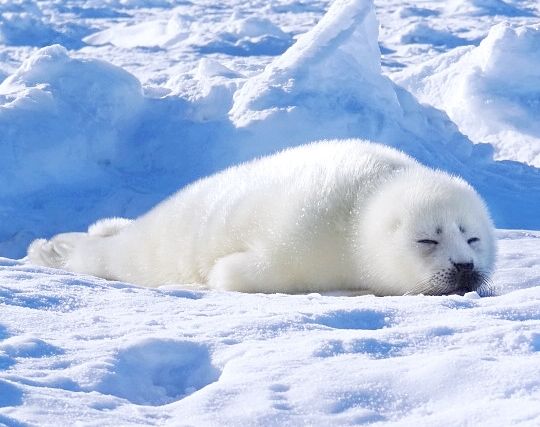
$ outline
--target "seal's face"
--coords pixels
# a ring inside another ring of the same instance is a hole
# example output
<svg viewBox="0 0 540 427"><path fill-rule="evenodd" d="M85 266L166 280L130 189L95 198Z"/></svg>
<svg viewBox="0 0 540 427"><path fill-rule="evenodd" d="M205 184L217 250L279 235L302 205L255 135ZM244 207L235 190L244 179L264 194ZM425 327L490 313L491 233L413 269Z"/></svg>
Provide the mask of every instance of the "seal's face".
<svg viewBox="0 0 540 427"><path fill-rule="evenodd" d="M450 197L443 200L437 198L415 206L409 213L408 219L402 225L402 231L397 230L397 237L403 245L407 245L410 258L404 262L415 262L419 268L412 268L415 283L407 293L431 295L462 294L475 291L482 295L491 295L493 291L489 282L489 276L493 267L495 251L495 247L491 222L483 204L475 193L462 192L458 198Z"/></svg>
<svg viewBox="0 0 540 427"><path fill-rule="evenodd" d="M481 295L492 295L489 278L495 259L495 242L492 223L484 203L475 191L461 179L452 177L441 172L420 170L414 173L402 175L381 190L368 206L359 230L363 243L359 245L359 253L362 258L362 265L365 270L364 279L378 295L422 294L431 295L464 294L475 290Z"/></svg>
<svg viewBox="0 0 540 427"><path fill-rule="evenodd" d="M491 240L480 227L467 228L458 221L445 222L445 225L438 225L430 232L423 227L411 234L418 237L411 243L416 252L420 262L428 273L409 293L432 295L457 294L463 295L468 292L475 291L482 295L490 295L492 290L489 284L489 274L492 267L493 250Z"/></svg>

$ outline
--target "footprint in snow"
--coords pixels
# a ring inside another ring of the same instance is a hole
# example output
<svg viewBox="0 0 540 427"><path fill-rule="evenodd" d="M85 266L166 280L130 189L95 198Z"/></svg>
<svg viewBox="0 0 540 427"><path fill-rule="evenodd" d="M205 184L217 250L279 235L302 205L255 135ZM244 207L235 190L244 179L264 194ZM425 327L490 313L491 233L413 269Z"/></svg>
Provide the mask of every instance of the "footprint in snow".
<svg viewBox="0 0 540 427"><path fill-rule="evenodd" d="M179 341L171 339L157 339L149 338L141 341L120 350L113 358L109 371L95 388L99 392L123 398L135 404L156 406L170 403L181 399L218 380L221 373L217 368L212 365L210 354L206 345L187 341Z"/></svg>
<svg viewBox="0 0 540 427"><path fill-rule="evenodd" d="M292 409L292 406L289 404L288 399L286 394L289 390L289 386L281 384L274 384L269 387L271 394L270 399L274 402L272 406L275 409L282 411L288 411Z"/></svg>
<svg viewBox="0 0 540 427"><path fill-rule="evenodd" d="M389 315L386 313L368 309L358 309L354 310L338 310L329 312L322 315L315 316L312 320L312 322L332 328L337 329L353 329L372 330L381 329L389 324Z"/></svg>

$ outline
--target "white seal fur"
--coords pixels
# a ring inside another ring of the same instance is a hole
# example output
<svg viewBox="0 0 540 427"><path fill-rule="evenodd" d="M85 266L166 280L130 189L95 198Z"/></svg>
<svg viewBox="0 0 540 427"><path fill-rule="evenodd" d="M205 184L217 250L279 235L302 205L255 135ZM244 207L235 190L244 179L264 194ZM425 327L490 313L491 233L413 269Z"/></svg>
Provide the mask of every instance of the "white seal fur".
<svg viewBox="0 0 540 427"><path fill-rule="evenodd" d="M69 233L57 235L49 241L42 239L34 241L28 249L28 260L33 263L149 286L177 283L200 283L214 289L254 292L302 292L346 290L382 295L463 293L484 288L494 263L495 245L492 221L480 196L462 179L423 166L402 152L381 145L355 140L319 142L286 150L277 154L233 167L189 185L134 221L116 218L103 220L90 227L88 233Z"/></svg>

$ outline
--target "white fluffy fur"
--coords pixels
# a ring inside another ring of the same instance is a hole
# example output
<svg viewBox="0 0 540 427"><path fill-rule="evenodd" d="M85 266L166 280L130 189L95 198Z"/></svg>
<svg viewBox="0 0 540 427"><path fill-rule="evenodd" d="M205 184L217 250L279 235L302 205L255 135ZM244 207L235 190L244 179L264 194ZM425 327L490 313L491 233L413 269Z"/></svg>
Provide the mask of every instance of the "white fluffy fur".
<svg viewBox="0 0 540 427"><path fill-rule="evenodd" d="M118 233L122 229L134 221L129 219L124 218L112 217L99 220L88 228L88 234L92 236L97 236L106 237L114 235Z"/></svg>
<svg viewBox="0 0 540 427"><path fill-rule="evenodd" d="M189 185L133 222L115 219L91 226L89 232L60 234L49 241L37 240L29 247L28 258L30 262L148 286L175 283L205 283L211 288L252 292L298 292L349 289L381 295L397 295L414 291L419 283L452 263L473 262L482 272L490 272L494 263L495 249L492 223L483 202L472 188L461 179L424 167L405 154L384 146L355 140L321 142L295 148L229 169ZM434 249L418 243L419 239L436 239L441 243ZM466 242L472 237L479 237L479 241L472 244Z"/></svg>

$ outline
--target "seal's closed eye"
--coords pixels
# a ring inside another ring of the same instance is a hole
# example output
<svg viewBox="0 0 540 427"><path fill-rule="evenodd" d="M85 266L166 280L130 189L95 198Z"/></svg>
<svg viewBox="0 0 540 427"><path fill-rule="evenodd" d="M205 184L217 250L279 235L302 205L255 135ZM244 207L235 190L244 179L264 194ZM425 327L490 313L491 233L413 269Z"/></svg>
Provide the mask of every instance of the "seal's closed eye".
<svg viewBox="0 0 540 427"><path fill-rule="evenodd" d="M420 239L422 240L418 240L417 243L433 245L437 245L439 242L434 240L428 239Z"/></svg>
<svg viewBox="0 0 540 427"><path fill-rule="evenodd" d="M467 243L470 244L475 243L473 242L478 242L480 239L478 237L474 237L469 239L468 239Z"/></svg>

